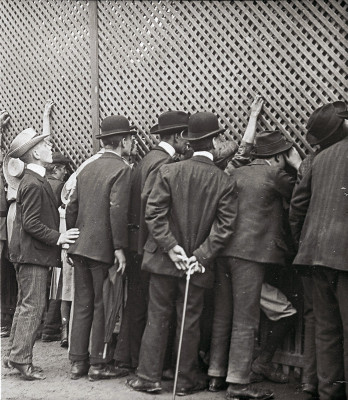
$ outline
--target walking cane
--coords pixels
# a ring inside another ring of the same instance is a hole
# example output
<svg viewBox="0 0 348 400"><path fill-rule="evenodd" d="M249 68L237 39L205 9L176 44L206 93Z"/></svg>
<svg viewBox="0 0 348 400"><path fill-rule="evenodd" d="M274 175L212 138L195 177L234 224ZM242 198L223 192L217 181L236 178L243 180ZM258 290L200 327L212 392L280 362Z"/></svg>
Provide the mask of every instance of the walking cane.
<svg viewBox="0 0 348 400"><path fill-rule="evenodd" d="M190 278L193 273L192 271L195 266L196 266L196 261L189 266L189 267L186 273L186 283L184 301L182 318L180 334L179 341L177 358L175 374L173 391L173 395L172 399L175 400L176 396L177 381L178 377L180 359L182 343L184 327L186 311L187 305L188 293ZM206 272L205 271L204 267L202 266L201 274L202 273Z"/></svg>

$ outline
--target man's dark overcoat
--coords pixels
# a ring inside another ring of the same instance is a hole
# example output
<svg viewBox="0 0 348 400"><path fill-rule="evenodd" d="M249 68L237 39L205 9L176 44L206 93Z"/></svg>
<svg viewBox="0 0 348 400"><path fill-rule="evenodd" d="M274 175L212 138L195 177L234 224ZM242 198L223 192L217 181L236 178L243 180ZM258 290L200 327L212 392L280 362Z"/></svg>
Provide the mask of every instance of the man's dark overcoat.
<svg viewBox="0 0 348 400"><path fill-rule="evenodd" d="M114 261L114 250L128 247L128 223L127 218L129 199L129 186L131 169L117 154L106 151L100 158L89 164L78 174L76 188L72 195L66 211L66 221L67 229L75 227L80 229L80 236L68 250L69 254L78 255L112 265Z"/></svg>
<svg viewBox="0 0 348 400"><path fill-rule="evenodd" d="M235 257L260 263L270 263L284 265L287 248L284 226L285 210L284 212L283 200L290 201L291 196L294 184L294 179L282 169L270 166L265 160L258 159L246 166L236 169L233 175L237 183L237 188L239 207L235 231L236 233L231 239L222 253L223 257Z"/></svg>
<svg viewBox="0 0 348 400"><path fill-rule="evenodd" d="M14 221L13 232L10 245L10 258L13 263L31 264L49 267L55 267L59 265L60 256L57 244L60 235L58 231L59 225L59 216L55 196L48 181L32 170L26 169L18 189L16 204L16 216Z"/></svg>
<svg viewBox="0 0 348 400"><path fill-rule="evenodd" d="M148 153L144 157L135 168L132 174L130 196L129 219L130 228L129 237L129 249L143 255L143 248L148 236L148 230L145 221L145 210L147 199L154 184L158 169L163 165L173 162L172 158L162 147L156 146Z"/></svg>
<svg viewBox="0 0 348 400"><path fill-rule="evenodd" d="M146 213L146 220L151 235L146 243L142 268L152 273L181 277L184 273L178 270L168 256L167 252L177 244L184 248L187 256L195 255L200 263L206 267L206 272L202 274L194 274L191 279L194 284L203 287L211 287L213 283L213 273L211 266L213 259L224 246L233 233L237 212L238 205L234 179L228 176L218 169L209 158L202 156L195 156L188 160L169 165L165 165L160 168L152 191L147 202Z"/></svg>
<svg viewBox="0 0 348 400"><path fill-rule="evenodd" d="M290 215L290 224L295 241L299 243L299 250L294 261L295 265L315 265L324 266L343 271L348 271L348 231L347 227L348 209L348 137L324 150L314 158L312 165L296 188L291 202Z"/></svg>

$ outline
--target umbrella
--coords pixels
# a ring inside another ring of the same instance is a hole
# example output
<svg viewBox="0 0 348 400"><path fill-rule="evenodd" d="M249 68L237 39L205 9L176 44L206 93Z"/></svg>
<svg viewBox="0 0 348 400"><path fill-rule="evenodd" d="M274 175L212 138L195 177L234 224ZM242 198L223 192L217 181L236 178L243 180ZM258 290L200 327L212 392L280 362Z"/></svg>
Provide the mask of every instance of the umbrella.
<svg viewBox="0 0 348 400"><path fill-rule="evenodd" d="M121 308L123 304L124 290L123 285L123 276L121 272L117 272L118 265L114 264L108 271L108 275L105 280L103 286L103 300L104 304L105 326L104 347L103 358L106 358L107 346L111 341L113 332L116 324L117 318L120 312Z"/></svg>

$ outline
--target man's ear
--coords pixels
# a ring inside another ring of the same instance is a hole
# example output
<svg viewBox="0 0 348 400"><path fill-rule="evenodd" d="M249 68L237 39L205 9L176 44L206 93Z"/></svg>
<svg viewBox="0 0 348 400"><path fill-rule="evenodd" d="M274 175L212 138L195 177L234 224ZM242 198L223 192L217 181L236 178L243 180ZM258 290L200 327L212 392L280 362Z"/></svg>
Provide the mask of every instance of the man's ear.
<svg viewBox="0 0 348 400"><path fill-rule="evenodd" d="M217 147L217 138L215 137L214 136L212 140L213 146L213 148L216 149Z"/></svg>
<svg viewBox="0 0 348 400"><path fill-rule="evenodd" d="M37 149L33 149L31 153L31 154L34 159L39 160L40 158L39 151L38 153Z"/></svg>

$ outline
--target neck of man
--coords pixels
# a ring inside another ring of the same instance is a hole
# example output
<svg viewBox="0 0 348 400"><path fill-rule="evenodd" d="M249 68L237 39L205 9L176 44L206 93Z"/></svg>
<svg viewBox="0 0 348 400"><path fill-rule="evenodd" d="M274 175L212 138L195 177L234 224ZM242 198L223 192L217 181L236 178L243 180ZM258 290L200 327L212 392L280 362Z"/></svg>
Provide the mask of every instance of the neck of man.
<svg viewBox="0 0 348 400"><path fill-rule="evenodd" d="M106 151L111 151L115 153L121 157L122 157L122 150L121 146L119 146L116 148L110 145L106 145L105 148Z"/></svg>

